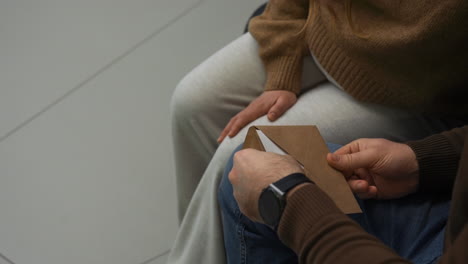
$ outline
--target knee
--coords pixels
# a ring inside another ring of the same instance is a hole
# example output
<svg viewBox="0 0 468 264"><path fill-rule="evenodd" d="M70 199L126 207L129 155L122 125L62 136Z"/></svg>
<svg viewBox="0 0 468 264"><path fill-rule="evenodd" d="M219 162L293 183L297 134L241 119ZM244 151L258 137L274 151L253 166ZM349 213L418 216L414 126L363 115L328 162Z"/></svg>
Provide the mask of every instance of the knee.
<svg viewBox="0 0 468 264"><path fill-rule="evenodd" d="M194 71L192 71L183 78L178 84L172 96L170 106L172 119L177 122L180 121L185 121L193 116L194 114L201 115L210 113L210 102L214 101L209 97L211 96L210 89L215 89L209 86L209 84L200 82L200 77L198 73Z"/></svg>
<svg viewBox="0 0 468 264"><path fill-rule="evenodd" d="M228 173L225 173L219 184L217 196L220 208L224 211L225 210L231 207L234 202L235 204L235 200L233 196L233 191L231 183L229 181L228 177Z"/></svg>
<svg viewBox="0 0 468 264"><path fill-rule="evenodd" d="M237 202L234 197L233 193L233 189L231 184L228 178L228 176L230 169L228 170L224 174L219 186L217 195L219 206L223 215L227 214L229 215L233 213L237 207Z"/></svg>
<svg viewBox="0 0 468 264"><path fill-rule="evenodd" d="M218 188L218 201L221 208L223 210L237 206L237 203L233 195L233 189L228 177L233 165L233 157L236 152L242 149L242 145L235 149L228 161L227 165L225 168L222 179L221 178L220 184Z"/></svg>

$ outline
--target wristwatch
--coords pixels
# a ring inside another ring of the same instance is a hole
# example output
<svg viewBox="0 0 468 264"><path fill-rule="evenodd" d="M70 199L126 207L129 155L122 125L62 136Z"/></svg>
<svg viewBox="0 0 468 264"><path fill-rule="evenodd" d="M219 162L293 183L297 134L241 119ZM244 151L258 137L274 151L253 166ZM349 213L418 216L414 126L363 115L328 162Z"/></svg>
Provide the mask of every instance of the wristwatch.
<svg viewBox="0 0 468 264"><path fill-rule="evenodd" d="M314 183L309 179L302 173L293 173L271 184L263 190L259 198L258 203L259 212L264 222L268 225L276 228L278 225L283 212L286 205L286 196L287 192L296 186L303 183Z"/></svg>

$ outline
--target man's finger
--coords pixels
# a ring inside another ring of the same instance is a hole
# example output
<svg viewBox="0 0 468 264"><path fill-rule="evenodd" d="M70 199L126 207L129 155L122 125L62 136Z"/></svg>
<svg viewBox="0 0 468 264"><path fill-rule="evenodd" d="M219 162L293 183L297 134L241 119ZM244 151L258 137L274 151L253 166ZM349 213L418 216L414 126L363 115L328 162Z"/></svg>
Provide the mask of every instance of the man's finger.
<svg viewBox="0 0 468 264"><path fill-rule="evenodd" d="M367 193L368 191L369 185L367 181L361 180L348 180L348 184L353 192L354 193L358 194L361 193Z"/></svg>
<svg viewBox="0 0 468 264"><path fill-rule="evenodd" d="M349 143L335 151L334 154L342 155L347 154L355 153L360 151L360 146L362 139L357 139L359 140L355 140Z"/></svg>
<svg viewBox="0 0 468 264"><path fill-rule="evenodd" d="M348 154L341 155L334 153L328 153L327 158L330 165L337 169L341 171L350 172L360 168L371 168L373 164L377 161L378 157L376 152L372 150L364 150L364 151Z"/></svg>
<svg viewBox="0 0 468 264"><path fill-rule="evenodd" d="M364 199L376 199L377 197L377 190L376 186L369 186L367 192L357 194L359 198Z"/></svg>
<svg viewBox="0 0 468 264"><path fill-rule="evenodd" d="M229 171L228 178L231 183L231 184L235 185L237 178L236 171L235 173L235 169L234 166L230 172Z"/></svg>

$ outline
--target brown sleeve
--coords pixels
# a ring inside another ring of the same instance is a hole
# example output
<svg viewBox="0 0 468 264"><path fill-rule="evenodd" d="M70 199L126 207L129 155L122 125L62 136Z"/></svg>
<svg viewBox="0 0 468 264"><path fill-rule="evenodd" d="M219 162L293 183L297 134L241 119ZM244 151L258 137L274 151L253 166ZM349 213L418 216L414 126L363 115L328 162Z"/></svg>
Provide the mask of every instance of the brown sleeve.
<svg viewBox="0 0 468 264"><path fill-rule="evenodd" d="M445 251L440 263L468 263L468 253L467 249L468 241L468 165L468 145L465 145L461 157L460 164L454 186L450 211L450 216L447 224L445 236Z"/></svg>
<svg viewBox="0 0 468 264"><path fill-rule="evenodd" d="M329 197L315 185L309 184L301 187L288 198L286 207L280 222L278 230L278 234L283 243L294 250L298 254L300 263L319 263L326 264L347 263L351 264L398 263L411 263L396 254L393 250L383 244L374 237L365 232L360 226L340 211Z"/></svg>
<svg viewBox="0 0 468 264"><path fill-rule="evenodd" d="M366 263L370 264L383 263L409 263L409 261L399 257L396 253L363 230L360 226L340 211L329 197L315 185L307 184L299 188L287 198L287 204L278 228L278 234L283 243L292 249L298 254L300 263L342 263L359 264ZM420 141L408 143L416 152L423 173L422 178L423 184L432 183L432 184L449 183L453 184L455 177L457 181L453 195L451 212L447 227L445 252L438 263L468 263L468 252L466 248L468 241L468 192L466 192L468 185L468 145L463 145L468 136L468 127L463 127L429 137ZM449 158L457 156L457 163L462 165L458 172L458 178L452 167L455 166ZM430 168L438 170L442 175L432 174ZM466 154L460 162L460 158L464 146ZM428 185L426 188L436 189L435 186Z"/></svg>
<svg viewBox="0 0 468 264"><path fill-rule="evenodd" d="M301 264L317 263L330 264L342 263L355 264L377 264L412 263L397 255L394 251L383 244L374 237L365 232L362 228L338 209L330 198L315 185L310 184L299 188L295 193L288 197L287 204L278 228L278 234L283 243L295 251ZM458 207L460 213L455 216L452 212L447 229L446 246L443 254L438 263L443 264L457 264L468 263L468 252L465 248L468 244L468 224L466 212L468 196L457 197L457 201L462 201Z"/></svg>
<svg viewBox="0 0 468 264"><path fill-rule="evenodd" d="M448 247L446 249L443 256L440 258L438 264L464 264L468 263L468 252L467 248L468 242L468 225L465 224L464 228L455 241L455 242Z"/></svg>
<svg viewBox="0 0 468 264"><path fill-rule="evenodd" d="M468 126L463 126L465 127L455 129L428 137L422 140L408 142L407 144L412 148L416 155L418 161L420 177L419 191L426 193L448 193L453 189L453 185L456 176L461 154L465 140L468 135Z"/></svg>
<svg viewBox="0 0 468 264"><path fill-rule="evenodd" d="M265 86L265 90L287 90L299 94L301 87L301 79L303 62L303 58L307 53L308 49L304 37L304 31L309 9L309 0L270 0L263 14L252 19L249 26L249 31L259 44L259 54L265 66L267 74L267 78Z"/></svg>

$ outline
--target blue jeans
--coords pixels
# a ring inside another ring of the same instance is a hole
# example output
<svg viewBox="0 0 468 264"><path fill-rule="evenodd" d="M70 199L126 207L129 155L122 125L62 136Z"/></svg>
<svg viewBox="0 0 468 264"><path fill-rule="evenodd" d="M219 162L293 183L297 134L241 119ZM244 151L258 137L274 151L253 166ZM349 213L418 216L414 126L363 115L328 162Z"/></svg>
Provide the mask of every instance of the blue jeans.
<svg viewBox="0 0 468 264"><path fill-rule="evenodd" d="M388 200L361 200L357 198L363 212L362 214L347 215L361 225L364 230L380 239L383 243L393 249L401 256L418 264L424 264L435 263L442 254L445 228L449 210L450 200L446 197L433 198L419 194L414 194L400 199ZM275 231L265 225L251 221L241 213L233 196L232 186L227 178L233 164L231 155L218 191L218 200L221 207L225 246L228 262L233 264L242 263L298 263L298 259L295 253L280 241ZM327 144L331 152L335 151L340 146L332 144Z"/></svg>

